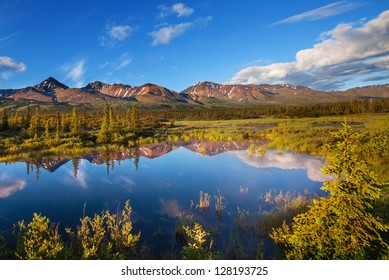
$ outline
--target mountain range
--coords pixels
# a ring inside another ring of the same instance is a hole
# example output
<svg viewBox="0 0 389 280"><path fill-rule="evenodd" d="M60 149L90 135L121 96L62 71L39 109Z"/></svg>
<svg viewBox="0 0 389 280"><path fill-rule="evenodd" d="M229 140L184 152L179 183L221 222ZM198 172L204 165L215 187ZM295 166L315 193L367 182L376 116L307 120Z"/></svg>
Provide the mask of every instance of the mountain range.
<svg viewBox="0 0 389 280"><path fill-rule="evenodd" d="M214 156L228 151L247 150L251 143L247 141L221 142L212 142L195 140L197 141L185 142L180 141L175 143L167 142L163 142L156 144L145 144L138 148L120 150L112 153L112 159L119 161L141 157L151 159L159 157L171 152L176 149L182 147L192 152L205 156ZM58 158L54 157L52 158L43 158L39 161L39 165L51 172L55 171L64 164L72 159L69 157L62 157ZM82 158L94 164L101 165L106 163L107 159L96 151L95 153L83 156Z"/></svg>
<svg viewBox="0 0 389 280"><path fill-rule="evenodd" d="M19 89L0 89L0 98L19 101L27 101L54 104L66 104L73 105L89 103L91 104L115 101L123 102L132 101L147 105L164 104L185 104L191 106L211 106L264 105L292 105L346 101L357 99L370 99L389 98L389 84L354 88L343 91L332 91L328 92L315 90L307 87L282 84L240 85L242 84L231 85L219 84L207 81L195 84L180 92L175 91L153 84L147 83L140 86L134 86L122 84L109 84L97 81L92 82L81 88L70 88L52 77L50 77L37 85Z"/></svg>

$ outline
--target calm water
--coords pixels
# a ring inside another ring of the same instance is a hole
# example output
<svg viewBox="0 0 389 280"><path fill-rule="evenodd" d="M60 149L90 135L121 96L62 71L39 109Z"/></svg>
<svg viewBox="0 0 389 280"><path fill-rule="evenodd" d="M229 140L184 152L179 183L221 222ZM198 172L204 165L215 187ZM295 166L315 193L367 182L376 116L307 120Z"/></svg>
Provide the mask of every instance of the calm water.
<svg viewBox="0 0 389 280"><path fill-rule="evenodd" d="M309 191L318 193L324 179L319 170L324 164L323 160L305 155L286 152L279 154L275 151L269 150L262 159L247 152L249 143L216 143L195 142L175 144L166 143L145 146L135 151L126 151L112 155L113 161L99 154L89 155L78 160L64 159L44 159L32 165L22 162L8 164L0 163L0 234L11 237L12 227L18 220L30 220L33 212L40 213L59 223L61 228L75 226L79 221L85 204L87 216L106 210L116 212L118 204L130 199L133 210L134 231L141 231L142 242L146 243L149 249L150 258L161 258L166 251L177 248L175 229L178 213L194 214L196 219L214 230L217 249L222 250L227 247L234 232L234 223L238 209L244 209L254 214L262 203L259 198L271 189L298 192ZM208 211L201 211L195 207L199 200L200 190L212 195L211 205ZM222 194L226 202L226 208L219 218L214 213L215 205L213 195Z"/></svg>

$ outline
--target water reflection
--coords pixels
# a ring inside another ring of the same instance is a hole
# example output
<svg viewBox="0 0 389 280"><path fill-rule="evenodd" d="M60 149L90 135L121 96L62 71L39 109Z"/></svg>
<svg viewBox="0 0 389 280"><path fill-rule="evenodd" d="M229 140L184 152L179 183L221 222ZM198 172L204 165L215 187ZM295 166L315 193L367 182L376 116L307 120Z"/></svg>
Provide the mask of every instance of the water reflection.
<svg viewBox="0 0 389 280"><path fill-rule="evenodd" d="M66 169L66 174L69 175L64 177L64 181L69 184L74 184L83 188L87 188L88 186L88 181L90 181L90 179L87 172L87 163L83 160L76 159L72 160L73 169L67 168Z"/></svg>
<svg viewBox="0 0 389 280"><path fill-rule="evenodd" d="M66 157L48 158L29 160L8 165L4 163L0 163L0 224L0 232L7 232L12 236L12 223L16 224L19 220L31 220L32 212L41 213L64 227L77 227L86 203L86 214L92 216L105 210L116 212L119 205L129 199L133 210L132 220L134 224L134 232L141 231L143 241L147 243L153 258L158 258L165 252L177 245L175 234L176 222L184 215L188 215L202 224L214 228L218 235L214 242L221 248L229 247L230 235L236 234L237 222L241 228L245 228L260 207L267 209L262 203L260 198L265 196L268 191L277 187L277 191L300 193L307 189L315 193L321 187L323 178L319 170L324 164L323 159L287 152L280 154L270 149L260 156L249 152L253 144L256 150L265 143L233 142L209 142L195 141L187 142L150 144L137 148L122 148L113 151L106 149L76 158ZM209 207L202 209L198 208L201 192L209 195ZM250 240L243 238L250 248ZM223 199L216 200L215 196Z"/></svg>
<svg viewBox="0 0 389 280"><path fill-rule="evenodd" d="M27 186L27 182L23 179L13 178L10 176L5 172L5 173L0 174L0 198L6 198L10 196L14 193L18 191L22 190Z"/></svg>
<svg viewBox="0 0 389 280"><path fill-rule="evenodd" d="M73 168L65 167L65 172L67 175L62 179L67 183L74 184L83 188L87 188L91 178L88 174L88 168L89 164L106 166L106 173L114 172L115 166L115 162L120 165L122 161L130 160L138 171L141 157L148 159L155 159L165 155L181 147L187 150L200 155L211 157L225 152L239 159L245 164L259 169L272 168L276 168L284 170L305 170L309 179L313 181L322 182L330 177L322 174L320 170L324 165L324 159L286 151L282 153L273 150L269 150L258 156L250 150L253 145L258 146L264 145L260 143L253 144L246 141L221 142L193 141L191 142L164 142L156 144L150 144L144 145L138 148L122 148L118 150L105 150L82 156L78 158L57 157L26 160L26 174L35 173L37 182L39 180L42 168L52 173L71 162ZM11 179L5 172L0 178L0 197L7 197L16 191L23 189L26 185L25 180L17 179ZM121 180L128 186L132 186L136 185L132 178L120 174ZM183 171L179 170L177 175L182 177ZM150 168L145 163L141 168ZM156 182L157 185L166 183L160 183ZM105 178L108 184L109 180Z"/></svg>
<svg viewBox="0 0 389 280"><path fill-rule="evenodd" d="M38 181L40 174L42 168L50 172L55 172L70 161L72 162L73 169L66 172L75 179L64 178L69 182L74 182L83 187L87 187L87 175L85 172L86 161L92 164L99 165L106 165L106 169L107 173L114 171L115 165L115 161L119 162L127 160L132 160L137 170L138 169L140 157L151 159L157 158L173 151L181 147L198 154L205 156L212 156L229 151L241 150L245 150L249 147L250 143L246 141L222 142L193 141L189 142L163 142L156 144L147 144L137 148L123 148L119 150L110 150L106 149L102 151L97 151L91 154L85 155L79 158L55 157L36 159L26 159L26 172L28 176L31 172L35 172Z"/></svg>
<svg viewBox="0 0 389 280"><path fill-rule="evenodd" d="M166 215L169 217L174 218L178 216L181 211L180 212L180 207L177 200L173 199L159 199L159 201L161 205L160 214L165 215Z"/></svg>
<svg viewBox="0 0 389 280"><path fill-rule="evenodd" d="M275 150L267 150L265 154L260 157L255 156L248 153L244 151L236 151L232 153L248 165L258 168L277 168L285 170L296 169L301 169L306 170L308 178L313 181L322 182L330 177L323 175L320 170L324 165L324 159L320 158L314 158L303 154L299 154L286 151L281 153Z"/></svg>

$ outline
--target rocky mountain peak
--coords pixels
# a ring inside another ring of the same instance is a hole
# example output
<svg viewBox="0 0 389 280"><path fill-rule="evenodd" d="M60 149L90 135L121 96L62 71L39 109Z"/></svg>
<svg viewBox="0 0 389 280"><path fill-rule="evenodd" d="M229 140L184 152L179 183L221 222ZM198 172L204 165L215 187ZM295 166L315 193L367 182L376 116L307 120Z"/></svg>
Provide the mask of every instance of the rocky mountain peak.
<svg viewBox="0 0 389 280"><path fill-rule="evenodd" d="M59 82L59 81L52 77L50 77L48 78L40 83L40 84L34 86L34 89L47 94L54 93L58 90L63 89L68 89L69 87Z"/></svg>

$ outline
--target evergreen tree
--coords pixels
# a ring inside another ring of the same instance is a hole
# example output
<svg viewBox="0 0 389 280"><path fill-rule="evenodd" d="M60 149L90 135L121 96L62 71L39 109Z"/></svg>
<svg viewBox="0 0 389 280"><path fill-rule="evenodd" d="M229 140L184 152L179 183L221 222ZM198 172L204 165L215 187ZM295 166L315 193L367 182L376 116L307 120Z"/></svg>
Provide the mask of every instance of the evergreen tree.
<svg viewBox="0 0 389 280"><path fill-rule="evenodd" d="M110 105L109 110L109 125L108 125L110 129L111 131L114 124L113 113L113 109Z"/></svg>
<svg viewBox="0 0 389 280"><path fill-rule="evenodd" d="M35 116L31 117L30 124L28 129L28 133L31 138L33 137L36 138L38 137L39 123L39 111L37 106L36 109Z"/></svg>
<svg viewBox="0 0 389 280"><path fill-rule="evenodd" d="M109 107L107 103L105 103L103 114L103 117L101 127L98 135L97 142L102 143L107 143L109 142L111 137L110 124L110 120Z"/></svg>
<svg viewBox="0 0 389 280"><path fill-rule="evenodd" d="M64 114L62 114L61 119L61 132L64 133L68 131L69 127L68 128L68 123L67 116Z"/></svg>
<svg viewBox="0 0 389 280"><path fill-rule="evenodd" d="M60 139L60 134L61 124L61 120L60 115L57 111L56 116L56 123L55 138L55 142L57 142L58 143Z"/></svg>
<svg viewBox="0 0 389 280"><path fill-rule="evenodd" d="M71 120L70 129L72 136L79 136L80 132L80 123L78 117L76 108L74 107L72 110L72 115Z"/></svg>
<svg viewBox="0 0 389 280"><path fill-rule="evenodd" d="M50 122L51 121L47 120L45 126L45 136L46 140L49 140L50 138Z"/></svg>
<svg viewBox="0 0 389 280"><path fill-rule="evenodd" d="M29 104L27 101L26 110L26 115L24 121L25 121L25 125L27 128L30 124L32 116L31 109Z"/></svg>
<svg viewBox="0 0 389 280"><path fill-rule="evenodd" d="M131 115L130 126L130 130L136 133L139 131L140 125L139 114L135 104L132 105Z"/></svg>
<svg viewBox="0 0 389 280"><path fill-rule="evenodd" d="M379 198L382 185L378 182L375 175L369 171L365 163L359 160L355 155L355 147L353 143L357 136L348 125L344 124L344 129L335 134L336 144L330 147L335 151L335 156L329 159L330 164L323 169L323 173L335 176L335 181L325 181L322 189L330 193L329 197L324 197L316 200L306 213L298 215L294 218L291 228L285 222L282 227L274 230L270 236L284 249L287 259L379 259L388 254L388 245L383 241L381 234L389 229L388 225L383 224L381 218L373 216L373 202Z"/></svg>
<svg viewBox="0 0 389 280"><path fill-rule="evenodd" d="M4 131L9 129L9 125L7 111L5 108L3 109L2 124L1 129Z"/></svg>

